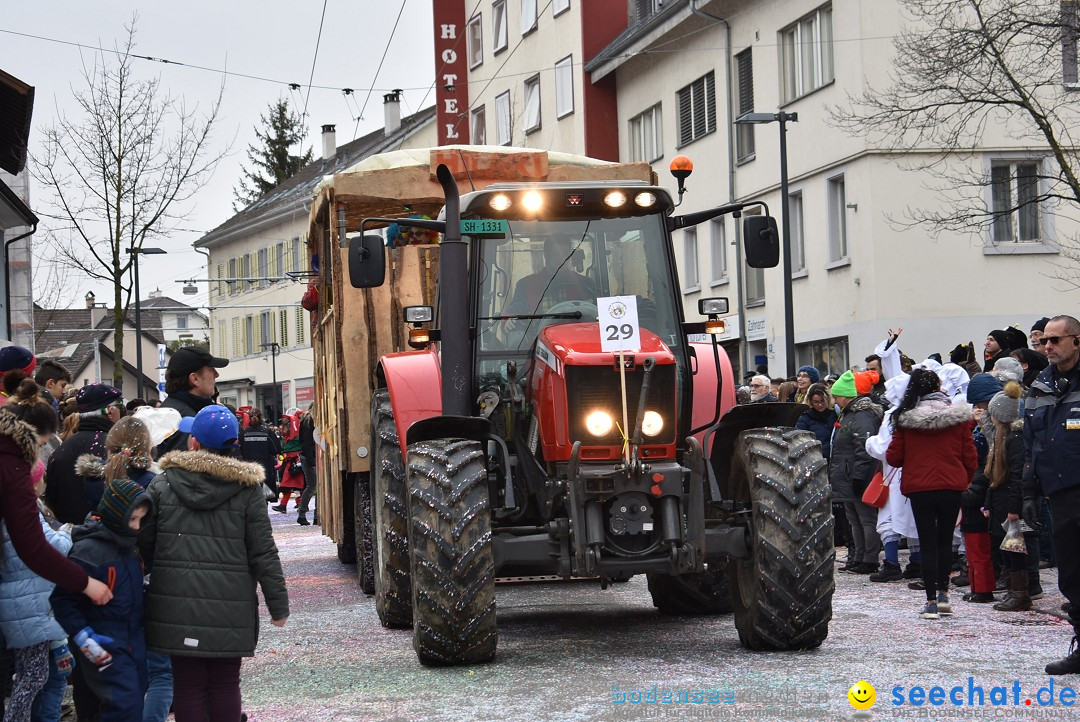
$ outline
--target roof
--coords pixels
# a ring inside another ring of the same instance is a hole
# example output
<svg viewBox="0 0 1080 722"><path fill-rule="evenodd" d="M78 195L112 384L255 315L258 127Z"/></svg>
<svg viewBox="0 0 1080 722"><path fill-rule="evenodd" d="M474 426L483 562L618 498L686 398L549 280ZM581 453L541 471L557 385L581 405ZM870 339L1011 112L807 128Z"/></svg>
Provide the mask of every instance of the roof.
<svg viewBox="0 0 1080 722"><path fill-rule="evenodd" d="M337 173L369 156L394 149L409 136L435 120L435 107L431 106L401 119L401 126L388 136L382 128L338 147L334 158L329 160L317 159L303 168L294 176L265 194L238 213L196 241L194 247L212 247L223 242L234 233L275 213L303 207L314 197L316 188L325 175Z"/></svg>
<svg viewBox="0 0 1080 722"><path fill-rule="evenodd" d="M190 309L190 312L199 316L205 320L208 318L195 307L167 296L160 295L140 301L144 314L147 309L153 309L160 308L169 311L175 312L183 308Z"/></svg>
<svg viewBox="0 0 1080 722"><path fill-rule="evenodd" d="M593 58L585 63L584 70L592 75L592 81L596 82L614 70L631 56L644 48L637 45L646 45L671 29L670 25L678 24L692 13L692 6L696 0L670 0L654 12L647 12L641 8L652 8L651 4L640 5L638 15L632 18L632 24L621 33Z"/></svg>
<svg viewBox="0 0 1080 722"><path fill-rule="evenodd" d="M0 70L0 168L14 175L18 174L25 165L34 99L34 88L20 80Z"/></svg>
<svg viewBox="0 0 1080 722"><path fill-rule="evenodd" d="M0 230L24 226L32 226L38 223L38 218L22 200L4 181L0 179Z"/></svg>
<svg viewBox="0 0 1080 722"><path fill-rule="evenodd" d="M102 350L110 347L113 316L112 309L97 309L103 315L96 326L91 326L91 309L86 308L68 309L46 309L34 304L35 351L39 359L49 358L59 363L74 376L78 375L93 358L96 342L103 341ZM145 328L157 328L161 326L160 312L144 309L140 315ZM144 330L142 335L155 343L164 343L155 333ZM125 324L133 329L135 325L133 309L129 309Z"/></svg>

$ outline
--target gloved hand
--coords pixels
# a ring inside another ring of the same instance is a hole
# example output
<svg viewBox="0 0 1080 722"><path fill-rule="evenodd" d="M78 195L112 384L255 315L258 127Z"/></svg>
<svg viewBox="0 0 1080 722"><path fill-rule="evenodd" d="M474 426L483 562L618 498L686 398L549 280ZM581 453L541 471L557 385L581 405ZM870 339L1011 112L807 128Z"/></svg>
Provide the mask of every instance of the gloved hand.
<svg viewBox="0 0 1080 722"><path fill-rule="evenodd" d="M1035 532L1041 532L1042 528L1042 520L1040 499L1035 497L1027 497L1023 499L1021 517Z"/></svg>
<svg viewBox="0 0 1080 722"><path fill-rule="evenodd" d="M67 644L63 644L50 650L57 669L58 675L61 679L65 679L71 674L74 663L74 660Z"/></svg>
<svg viewBox="0 0 1080 722"><path fill-rule="evenodd" d="M88 626L79 631L74 637L75 641L83 655L102 670L111 665L112 657L110 653L104 649L104 645L114 643L113 638L96 634L92 628Z"/></svg>

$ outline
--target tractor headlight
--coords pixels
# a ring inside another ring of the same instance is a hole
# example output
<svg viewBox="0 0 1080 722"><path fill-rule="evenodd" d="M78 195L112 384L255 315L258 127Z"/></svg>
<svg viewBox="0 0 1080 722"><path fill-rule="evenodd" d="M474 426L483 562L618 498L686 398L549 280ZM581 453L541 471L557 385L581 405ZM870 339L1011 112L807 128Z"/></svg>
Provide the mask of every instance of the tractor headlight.
<svg viewBox="0 0 1080 722"><path fill-rule="evenodd" d="M529 191L523 195L521 201L522 205L527 212L536 213L543 205L543 197L539 192L533 191Z"/></svg>
<svg viewBox="0 0 1080 722"><path fill-rule="evenodd" d="M654 411L646 411L643 417L641 430L645 436L654 437L661 433L663 426L663 419L660 414Z"/></svg>
<svg viewBox="0 0 1080 722"><path fill-rule="evenodd" d="M612 430L614 423L612 418L607 412L597 410L592 412L586 417L585 424L589 433L597 437L602 437L608 435Z"/></svg>
<svg viewBox="0 0 1080 722"><path fill-rule="evenodd" d="M627 200L626 194L621 191L615 190L605 195L604 199L604 203L610 207L615 208L619 208L626 204Z"/></svg>
<svg viewBox="0 0 1080 722"><path fill-rule="evenodd" d="M506 211L511 205L511 200L506 194L499 194L494 196L489 200L489 204L492 209L496 211Z"/></svg>

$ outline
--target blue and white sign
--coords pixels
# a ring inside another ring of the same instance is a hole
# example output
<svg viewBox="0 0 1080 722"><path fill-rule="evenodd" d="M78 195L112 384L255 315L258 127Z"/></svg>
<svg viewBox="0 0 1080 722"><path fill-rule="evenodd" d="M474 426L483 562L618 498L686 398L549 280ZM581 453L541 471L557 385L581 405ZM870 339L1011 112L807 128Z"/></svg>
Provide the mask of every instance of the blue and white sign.
<svg viewBox="0 0 1080 722"><path fill-rule="evenodd" d="M166 351L166 344L157 344L158 358L158 368L163 369L167 366Z"/></svg>

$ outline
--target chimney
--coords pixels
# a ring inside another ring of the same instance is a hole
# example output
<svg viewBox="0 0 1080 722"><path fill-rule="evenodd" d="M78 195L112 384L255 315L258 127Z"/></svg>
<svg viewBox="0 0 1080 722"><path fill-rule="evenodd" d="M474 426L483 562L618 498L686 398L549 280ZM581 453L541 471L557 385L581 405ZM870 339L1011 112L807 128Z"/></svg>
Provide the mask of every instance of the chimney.
<svg viewBox="0 0 1080 722"><path fill-rule="evenodd" d="M400 128L401 122L400 99L401 89L396 89L391 92L383 95L384 109L384 134L388 136L394 133Z"/></svg>
<svg viewBox="0 0 1080 722"><path fill-rule="evenodd" d="M329 161L334 159L337 153L336 140L335 125L332 124L322 125L322 140L323 148L322 157L324 161Z"/></svg>
<svg viewBox="0 0 1080 722"><path fill-rule="evenodd" d="M95 294L91 291L85 295L86 308L93 308L95 300Z"/></svg>

